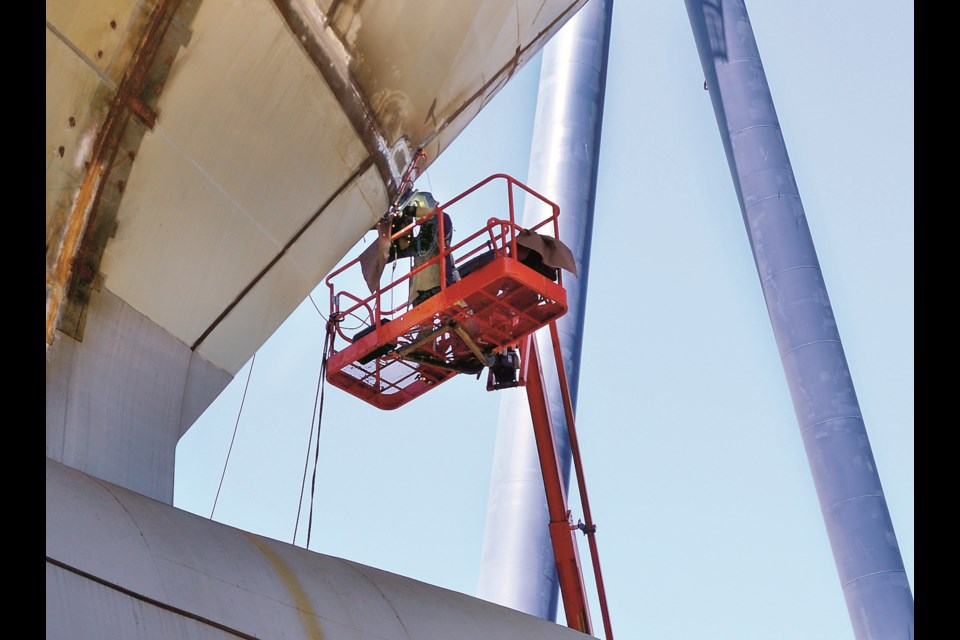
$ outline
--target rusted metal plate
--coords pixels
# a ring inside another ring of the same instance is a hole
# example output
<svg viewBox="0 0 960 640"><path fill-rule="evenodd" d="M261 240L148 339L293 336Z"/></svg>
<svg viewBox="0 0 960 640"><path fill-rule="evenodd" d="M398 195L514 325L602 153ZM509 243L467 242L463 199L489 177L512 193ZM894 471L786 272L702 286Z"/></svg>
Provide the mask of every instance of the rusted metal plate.
<svg viewBox="0 0 960 640"><path fill-rule="evenodd" d="M56 246L63 231L75 194L83 178L99 125L105 117L113 90L99 74L75 54L69 46L54 33L48 30L46 36L46 220L48 256L51 246Z"/></svg>
<svg viewBox="0 0 960 640"><path fill-rule="evenodd" d="M85 0L81 2L46 2L46 19L49 29L54 30L75 49L77 55L87 61L116 86L121 82L141 35L146 27L148 18L159 0Z"/></svg>
<svg viewBox="0 0 960 640"><path fill-rule="evenodd" d="M143 28L126 44L132 46L132 52L121 78L109 100L109 106L101 121L96 123L96 132L80 184L61 228L48 235L47 255L46 342L52 343L54 330L58 328L79 340L82 336L84 311L90 288L97 282L99 257L104 248L103 229L109 229L109 221L100 220L95 226L90 223L97 218L99 203L130 114L129 102L139 94L173 15L179 5L179 0L163 0L151 8ZM90 64L78 46L66 40L64 34L48 22L47 32L61 39L85 63ZM100 75L104 75L99 67L91 66ZM103 84L114 84L109 79ZM65 310L68 303L73 307Z"/></svg>

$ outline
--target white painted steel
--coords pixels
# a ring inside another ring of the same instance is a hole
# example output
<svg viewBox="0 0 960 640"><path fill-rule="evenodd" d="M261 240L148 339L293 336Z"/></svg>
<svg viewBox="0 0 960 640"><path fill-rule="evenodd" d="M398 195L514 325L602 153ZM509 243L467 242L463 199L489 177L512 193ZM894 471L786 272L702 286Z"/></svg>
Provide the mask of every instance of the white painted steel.
<svg viewBox="0 0 960 640"><path fill-rule="evenodd" d="M232 528L158 502L47 459L46 468L46 639L51 640L186 638L206 639L232 637L343 640L492 640L576 640L584 634L476 598Z"/></svg>
<svg viewBox="0 0 960 640"><path fill-rule="evenodd" d="M226 0L205 0L193 21L194 36L177 59L156 109L160 115L155 130L144 137L117 215L117 235L108 243L102 266L106 287L186 344L191 346L274 258L330 195L348 180L368 154L334 97L270 2L233 3ZM291 278L288 272L268 283L273 295L258 296L239 313L249 317L222 347L205 346L205 358L234 374L317 283L388 205L383 187L367 194L370 200L333 210L330 215L353 227L349 233L324 238L315 246L304 277Z"/></svg>
<svg viewBox="0 0 960 640"><path fill-rule="evenodd" d="M91 301L86 336L82 346L72 340L57 341L47 353L46 380L46 452L48 457L169 504L173 503L175 451L180 436L232 378L210 364L108 291Z"/></svg>

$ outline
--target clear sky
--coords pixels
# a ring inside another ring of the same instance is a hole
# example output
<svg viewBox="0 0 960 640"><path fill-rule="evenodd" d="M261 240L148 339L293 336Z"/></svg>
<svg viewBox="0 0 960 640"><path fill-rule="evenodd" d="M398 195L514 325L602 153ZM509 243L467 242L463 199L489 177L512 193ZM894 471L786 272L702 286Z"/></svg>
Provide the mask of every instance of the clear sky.
<svg viewBox="0 0 960 640"><path fill-rule="evenodd" d="M615 1L577 411L577 426L614 635L621 639L848 640L854 638L835 565L703 75L684 3ZM914 31L913 2L755 2L747 5L910 582L914 590ZM309 548L472 595L476 591L500 396L486 391L484 377L457 377L396 411L382 412L326 384ZM181 440L177 454L175 505L198 514L215 520L286 542L306 545L313 452L308 450L321 358L328 295L323 284L290 317ZM526 181L540 61L539 55L517 75L417 183L443 202L495 172ZM455 218L455 239L485 223L486 211ZM585 574L590 575L587 544L580 547ZM594 622L602 636L599 610L593 606ZM310 454L302 510L299 501Z"/></svg>

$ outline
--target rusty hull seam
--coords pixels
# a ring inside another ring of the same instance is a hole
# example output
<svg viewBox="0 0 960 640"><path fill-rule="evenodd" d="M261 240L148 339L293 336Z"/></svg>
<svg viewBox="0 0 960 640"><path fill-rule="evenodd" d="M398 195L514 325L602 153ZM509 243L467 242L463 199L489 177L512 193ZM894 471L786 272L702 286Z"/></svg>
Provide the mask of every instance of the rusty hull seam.
<svg viewBox="0 0 960 640"><path fill-rule="evenodd" d="M391 169L391 164L384 154L390 151L383 136L377 127L375 115L364 100L351 71L347 69L349 81L341 77L336 71L336 64L326 52L309 26L299 16L292 5L295 0L273 0L279 12L343 108L348 119L370 154L387 189L390 201L398 195L399 179ZM420 143L417 148L422 151L432 142L462 113L494 85L510 77L519 64L519 59L557 30L574 13L585 4L584 0L572 3L524 47L518 47L513 57L479 89L461 104L443 124ZM335 11L342 3L335 0L327 13Z"/></svg>
<svg viewBox="0 0 960 640"><path fill-rule="evenodd" d="M247 285L221 313L191 346L191 350L195 351L210 334L277 263L316 220L345 189L356 181L375 161L369 155L358 167L317 210L301 227L271 260Z"/></svg>
<svg viewBox="0 0 960 640"><path fill-rule="evenodd" d="M46 345L51 345L67 292L76 257L82 249L84 236L96 212L106 179L110 172L124 130L128 121L131 98L141 91L157 51L173 16L182 0L161 0L156 5L115 94L94 145L93 151L60 242L60 247L52 270L47 266Z"/></svg>
<svg viewBox="0 0 960 640"><path fill-rule="evenodd" d="M398 195L400 177L391 170L391 166L385 154L388 151L385 140L376 123L375 117L357 89L351 76L350 83L337 73L336 64L318 40L320 34L316 34L292 6L295 0L273 0L285 23L316 68L342 108L348 120L365 147L383 182L387 187L388 199L391 200ZM330 8L335 11L337 2Z"/></svg>
<svg viewBox="0 0 960 640"><path fill-rule="evenodd" d="M290 7L291 0L274 0L275 5L294 35L300 43L343 108L351 124L368 150L368 156L358 168L314 214L261 271L236 297L190 347L194 352L212 332L283 256L295 242L344 189L364 172L372 164L376 167L387 189L390 201L397 196L398 184L393 181L389 166L375 141L379 134L374 125L370 112L352 85L345 82L336 74L333 62L328 58L308 27ZM458 108L450 118L420 145L421 149L431 142L461 113L495 83L518 66L519 59L547 35L555 31L557 26L578 4L573 3L533 39L526 47L518 48L514 56L489 80ZM294 26L294 19L299 26L302 32Z"/></svg>
<svg viewBox="0 0 960 640"><path fill-rule="evenodd" d="M102 82L115 91L122 91L110 76L73 43L48 20L45 27L54 35L80 59L98 75ZM131 110L149 129L153 130L157 115L138 95L127 96Z"/></svg>

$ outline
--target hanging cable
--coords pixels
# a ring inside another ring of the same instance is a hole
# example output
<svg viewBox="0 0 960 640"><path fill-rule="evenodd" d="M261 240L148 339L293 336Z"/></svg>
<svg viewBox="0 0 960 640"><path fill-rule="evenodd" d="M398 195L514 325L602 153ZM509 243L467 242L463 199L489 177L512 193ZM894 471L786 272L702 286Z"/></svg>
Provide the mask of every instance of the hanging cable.
<svg viewBox="0 0 960 640"><path fill-rule="evenodd" d="M324 395L325 388L321 387L317 424L317 436L315 447L314 465L311 483L310 506L308 521L306 549L309 549L312 528L316 475L318 465L319 449L319 441L321 421L323 411ZM334 323L330 320L327 324L327 331L324 352L323 362L321 368L321 380L326 376L327 363L332 345L332 338L334 330Z"/></svg>
<svg viewBox="0 0 960 640"><path fill-rule="evenodd" d="M302 507L303 496L304 492L309 462L309 455L313 440L313 436L314 422L312 417L309 437L302 480L296 520L292 543L295 544ZM313 411L313 415L316 416L317 403L320 393L323 375L323 368L321 365L321 372L318 380Z"/></svg>
<svg viewBox="0 0 960 640"><path fill-rule="evenodd" d="M233 433L221 476L220 481L209 519L212 520L222 486L230 456L235 439L239 422L252 373L253 367L255 361L256 353L252 357L245 386Z"/></svg>
<svg viewBox="0 0 960 640"><path fill-rule="evenodd" d="M309 462L309 454L312 443L314 422L313 422L316 415L317 403L323 378L323 371L324 363L322 359L320 373L318 378L317 387L311 419L311 423L307 448L307 454L305 458L304 470L301 482L301 489L292 543L295 544L304 493L308 466ZM308 297L318 314L326 323L328 320L322 313L310 293ZM326 342L323 351L326 352Z"/></svg>
<svg viewBox="0 0 960 640"><path fill-rule="evenodd" d="M311 294L307 294L311 302L318 313L325 322L329 321L328 320L323 314L315 302L312 297L312 292Z"/></svg>
<svg viewBox="0 0 960 640"><path fill-rule="evenodd" d="M428 184L428 188L431 193L433 193L432 181L431 181L429 173L429 170L425 170L424 173L424 177L426 177Z"/></svg>
<svg viewBox="0 0 960 640"><path fill-rule="evenodd" d="M326 329L322 360L317 385L311 423L310 433L301 484L301 489L293 538L293 543L295 544L302 507L311 446L313 442L314 420L316 420L317 434L313 474L311 486L310 509L308 524L307 542L305 548L309 547L312 525L313 507L315 488L316 473L318 461L320 428L323 408L323 382L325 377L327 364L332 344L332 338L334 330L334 323L324 318L326 322ZM310 299L320 316L324 317L310 295Z"/></svg>

